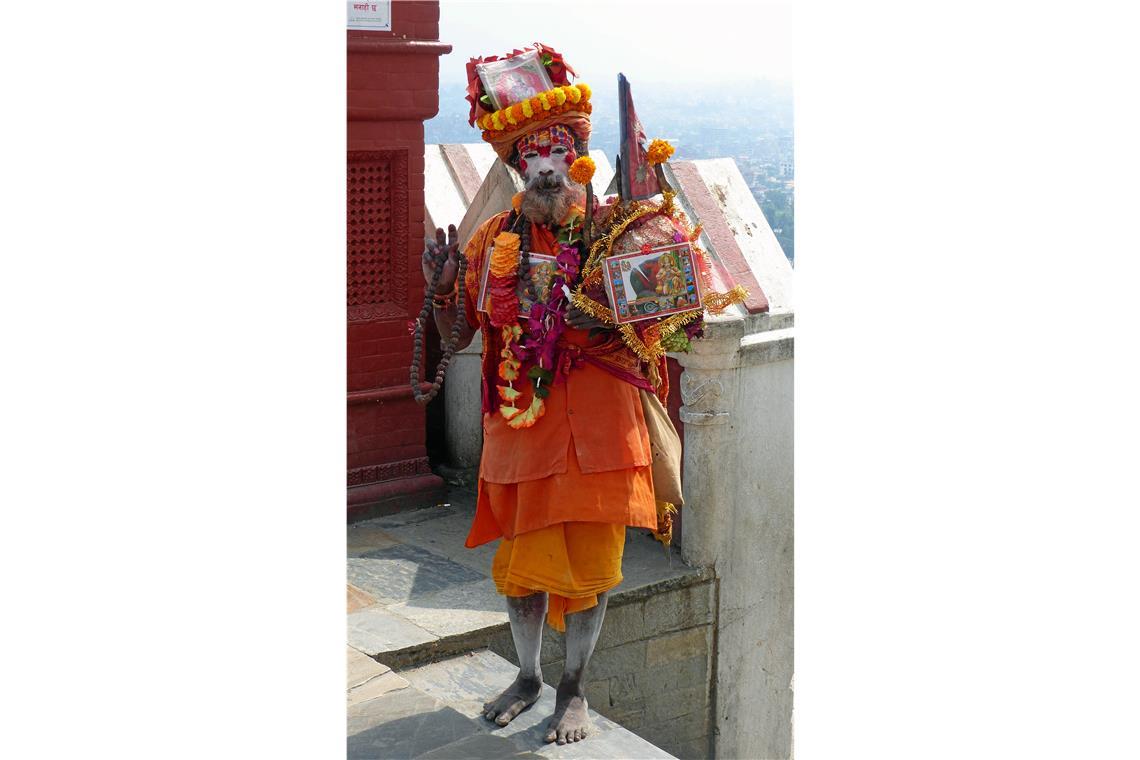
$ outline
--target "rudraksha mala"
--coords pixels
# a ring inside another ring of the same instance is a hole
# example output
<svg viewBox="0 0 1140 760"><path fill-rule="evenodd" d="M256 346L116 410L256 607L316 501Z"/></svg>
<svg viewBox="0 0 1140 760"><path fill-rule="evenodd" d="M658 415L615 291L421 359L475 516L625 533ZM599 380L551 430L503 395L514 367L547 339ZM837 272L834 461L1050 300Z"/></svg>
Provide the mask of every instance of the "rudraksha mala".
<svg viewBox="0 0 1140 760"><path fill-rule="evenodd" d="M413 397L418 404L425 405L435 398L442 385L446 371L459 340L459 335L466 326L465 301L466 290L464 286L467 263L467 256L460 256L456 284L458 292L457 307L457 314L449 336L442 341L443 353L430 388L424 393L420 388L420 368L423 355L423 334L427 320L431 314L436 293L436 288L450 250L449 246L440 246L440 252L436 254L434 271L430 282L425 285L424 305L415 322L413 337L413 356L410 371L410 381Z"/></svg>

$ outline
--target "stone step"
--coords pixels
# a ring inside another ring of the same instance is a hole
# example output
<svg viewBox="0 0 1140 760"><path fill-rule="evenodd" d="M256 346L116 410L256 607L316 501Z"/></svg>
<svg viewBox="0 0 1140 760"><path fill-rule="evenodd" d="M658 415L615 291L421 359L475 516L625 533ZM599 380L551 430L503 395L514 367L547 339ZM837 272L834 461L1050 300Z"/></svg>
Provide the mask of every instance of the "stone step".
<svg viewBox="0 0 1140 760"><path fill-rule="evenodd" d="M474 492L452 491L450 503L357 523L348 526L348 645L398 669L489 646L493 638L508 631L506 607L489 574L497 541L471 550L463 545L474 514ZM630 530L624 553L622 583L611 593L610 606L710 580L712 571L684 566L676 549L666 550L646 533Z"/></svg>
<svg viewBox="0 0 1140 760"><path fill-rule="evenodd" d="M489 760L500 758L589 758L593 760L645 760L674 757L591 709L592 735L580 742L563 745L544 742L543 736L555 702L555 689L545 684L538 702L504 728L481 718L482 703L508 686L514 679L518 668L488 650L479 651L395 672L382 666L372 667L349 654L348 759L353 760L399 760L417 758L437 760ZM376 695L362 695L371 685Z"/></svg>

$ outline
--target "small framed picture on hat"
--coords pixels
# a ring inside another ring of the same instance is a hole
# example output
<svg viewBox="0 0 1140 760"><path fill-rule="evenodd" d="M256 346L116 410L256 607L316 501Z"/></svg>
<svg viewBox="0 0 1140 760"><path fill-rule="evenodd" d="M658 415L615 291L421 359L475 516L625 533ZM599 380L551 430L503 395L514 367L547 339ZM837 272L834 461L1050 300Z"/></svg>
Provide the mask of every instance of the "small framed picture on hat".
<svg viewBox="0 0 1140 760"><path fill-rule="evenodd" d="M645 250L609 257L604 260L607 292L616 322L623 324L695 310L703 307L695 260L690 243L681 243Z"/></svg>
<svg viewBox="0 0 1140 760"><path fill-rule="evenodd" d="M502 109L528 99L553 88L553 84L536 51L531 50L518 55L501 60L477 64L475 68L485 89L496 109Z"/></svg>

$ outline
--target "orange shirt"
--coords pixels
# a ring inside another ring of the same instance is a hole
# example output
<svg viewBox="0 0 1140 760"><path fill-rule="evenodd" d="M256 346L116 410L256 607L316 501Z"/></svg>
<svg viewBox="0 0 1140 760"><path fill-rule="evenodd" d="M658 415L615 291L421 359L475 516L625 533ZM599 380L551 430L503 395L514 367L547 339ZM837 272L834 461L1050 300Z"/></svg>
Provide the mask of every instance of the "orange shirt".
<svg viewBox="0 0 1140 760"><path fill-rule="evenodd" d="M498 395L491 388L491 412L483 417L484 440L479 476L490 483L508 484L536 480L567 471L567 449L572 444L581 470L584 474L648 466L653 461L637 388L596 366L580 361L568 372L564 382L553 385L545 402L545 413L531 428L511 429L498 410ZM484 312L476 312L481 264L490 240L497 234L508 211L487 220L472 237L465 252L469 263L465 286L466 315L470 324L479 324L483 329L484 372L491 375L498 362L497 342ZM524 394L514 403L522 409L529 405L533 391L526 364L514 386ZM568 329L561 338L565 344L588 345L603 339L591 340L585 330ZM555 253L537 228L531 236L535 253Z"/></svg>

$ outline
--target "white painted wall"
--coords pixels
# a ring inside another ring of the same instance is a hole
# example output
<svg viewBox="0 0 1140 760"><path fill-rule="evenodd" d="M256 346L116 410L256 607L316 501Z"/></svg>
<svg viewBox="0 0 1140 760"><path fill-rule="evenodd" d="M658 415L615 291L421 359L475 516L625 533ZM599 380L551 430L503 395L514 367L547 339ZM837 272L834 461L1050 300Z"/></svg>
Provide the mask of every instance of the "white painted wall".
<svg viewBox="0 0 1140 760"><path fill-rule="evenodd" d="M695 343L692 354L677 356L683 367L681 417L685 425L683 556L687 563L714 567L719 580L716 719L717 725L716 758L787 758L791 756L793 644L793 329L768 329L787 320L759 315L708 325L705 339Z"/></svg>

